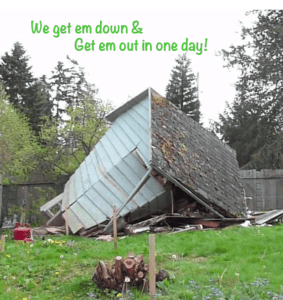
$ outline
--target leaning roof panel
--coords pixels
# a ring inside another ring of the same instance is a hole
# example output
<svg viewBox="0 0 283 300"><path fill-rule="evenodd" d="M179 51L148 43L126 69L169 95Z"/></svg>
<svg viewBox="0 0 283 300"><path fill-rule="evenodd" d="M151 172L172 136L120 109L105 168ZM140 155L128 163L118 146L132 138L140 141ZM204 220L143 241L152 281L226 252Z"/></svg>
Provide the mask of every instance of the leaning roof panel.
<svg viewBox="0 0 283 300"><path fill-rule="evenodd" d="M152 90L152 154L153 152L152 164L163 171L176 179L191 191L213 206L214 208L227 217L231 217L238 213L245 215L245 209L243 201L243 190L239 180L239 169L235 151L220 140L213 133L209 132L170 102Z"/></svg>

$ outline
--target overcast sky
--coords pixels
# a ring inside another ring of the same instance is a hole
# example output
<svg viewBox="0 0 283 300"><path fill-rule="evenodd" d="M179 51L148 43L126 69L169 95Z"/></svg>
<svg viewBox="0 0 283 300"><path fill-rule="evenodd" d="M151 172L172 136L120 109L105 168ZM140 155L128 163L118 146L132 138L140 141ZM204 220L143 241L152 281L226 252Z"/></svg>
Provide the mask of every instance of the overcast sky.
<svg viewBox="0 0 283 300"><path fill-rule="evenodd" d="M0 31L1 35L0 44L0 57L6 52L10 52L16 41L22 43L30 59L34 76L50 75L58 61L66 62L67 55L78 61L79 65L84 68L89 82L94 83L99 89L99 95L102 99L110 100L116 108L147 88L151 87L165 97L165 87L169 81L171 71L175 64L176 57L182 53L181 46L188 39L189 43L203 43L203 52L199 56L196 51L189 51L188 56L192 62L192 71L200 75L200 96L202 119L205 127L209 126L209 119L217 120L219 113L223 112L225 105L225 101L232 102L235 93L233 85L238 77L237 71L223 68L224 62L221 57L216 57L215 53L222 49L228 49L231 44L241 44L240 34L241 30L240 21L248 25L252 25L252 18L244 15L246 11L256 7L241 5L228 9L226 1L199 1L197 5L187 1L144 1L140 2L130 1L105 1L101 3L96 1L48 1L43 8L42 1L12 1L1 4ZM128 33L110 34L99 34L94 31L100 22L104 25L127 25ZM75 42L79 37L85 42L94 43L94 51L76 51ZM155 45L160 42L176 43L178 51L157 51ZM32 33L31 21L49 26L49 33ZM53 31L55 25L69 25L70 31L55 38ZM99 44L111 42L116 44L116 51L99 51ZM77 25L91 25L92 33L79 34L74 31ZM122 43L136 43L137 51L121 51L118 46ZM152 51L142 51L142 45L143 41L152 43ZM138 27L142 29L142 33L132 34L134 20L139 22ZM208 51L204 51L206 38Z"/></svg>

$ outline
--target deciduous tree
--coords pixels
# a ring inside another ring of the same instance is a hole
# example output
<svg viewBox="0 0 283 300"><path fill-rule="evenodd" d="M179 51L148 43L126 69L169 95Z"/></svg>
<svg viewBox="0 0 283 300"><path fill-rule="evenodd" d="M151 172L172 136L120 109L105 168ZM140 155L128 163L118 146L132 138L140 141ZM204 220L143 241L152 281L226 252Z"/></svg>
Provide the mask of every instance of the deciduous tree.
<svg viewBox="0 0 283 300"><path fill-rule="evenodd" d="M45 169L63 173L71 175L90 152L103 135L104 135L108 128L104 118L106 113L110 111L111 107L110 105L97 100L95 101L87 97L85 99L81 99L75 107L68 107L66 112L68 117L65 121L59 120L55 118L46 120L42 126L40 137L43 142L44 146L38 157Z"/></svg>
<svg viewBox="0 0 283 300"><path fill-rule="evenodd" d="M2 85L0 85L0 169L6 183L13 181L17 181L26 180L36 167L36 160L35 162L36 152L39 150L37 142L33 132L30 128L27 118L22 114L8 101L9 99Z"/></svg>

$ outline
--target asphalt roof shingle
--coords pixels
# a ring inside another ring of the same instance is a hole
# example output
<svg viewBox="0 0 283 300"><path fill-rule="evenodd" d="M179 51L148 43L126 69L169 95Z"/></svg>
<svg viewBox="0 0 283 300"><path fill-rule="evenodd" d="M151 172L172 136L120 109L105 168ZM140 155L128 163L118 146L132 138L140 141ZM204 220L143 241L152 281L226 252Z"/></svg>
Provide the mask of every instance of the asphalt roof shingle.
<svg viewBox="0 0 283 300"><path fill-rule="evenodd" d="M243 190L239 180L239 169L235 151L220 140L212 133L206 130L198 123L189 117L170 102L152 90L152 121L151 125L152 135L152 163L159 168L182 183L184 186L210 204L225 216L230 217L237 215L245 215L245 208L243 198Z"/></svg>

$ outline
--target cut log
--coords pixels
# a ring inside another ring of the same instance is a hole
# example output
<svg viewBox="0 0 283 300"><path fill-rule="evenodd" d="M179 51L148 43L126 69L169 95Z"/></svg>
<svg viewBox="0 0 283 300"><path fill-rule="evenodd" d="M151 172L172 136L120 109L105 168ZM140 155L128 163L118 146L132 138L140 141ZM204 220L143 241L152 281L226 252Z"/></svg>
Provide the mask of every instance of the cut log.
<svg viewBox="0 0 283 300"><path fill-rule="evenodd" d="M134 259L130 258L128 258L123 262L124 266L125 273L127 273L127 275L130 279L132 283L132 280L134 280L134 271L135 263Z"/></svg>
<svg viewBox="0 0 283 300"><path fill-rule="evenodd" d="M92 279L99 287L113 289L117 291L121 292L125 282L126 277L131 281L127 283L128 287L133 286L144 291L148 291L149 285L147 276L149 269L148 265L144 263L144 259L142 255L135 256L132 252L123 260L122 256L117 256L112 266L108 264L107 266L103 261L100 261L93 275Z"/></svg>
<svg viewBox="0 0 283 300"><path fill-rule="evenodd" d="M112 276L116 279L116 283L119 285L123 285L124 279L124 277L122 271L122 258L121 256L117 256L113 265L111 271Z"/></svg>

